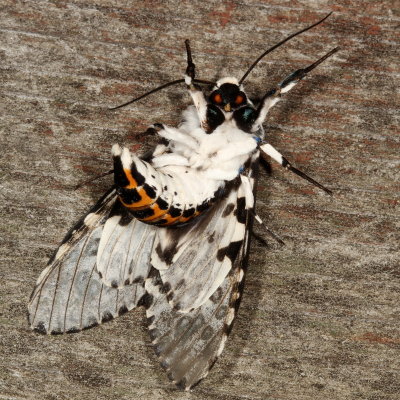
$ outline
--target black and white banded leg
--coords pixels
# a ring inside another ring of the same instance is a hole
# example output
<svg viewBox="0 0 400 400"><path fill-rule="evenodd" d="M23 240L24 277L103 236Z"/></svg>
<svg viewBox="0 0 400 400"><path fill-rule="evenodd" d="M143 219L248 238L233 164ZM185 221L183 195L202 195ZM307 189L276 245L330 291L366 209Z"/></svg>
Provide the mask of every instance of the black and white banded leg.
<svg viewBox="0 0 400 400"><path fill-rule="evenodd" d="M273 89L266 93L262 99L259 106L257 110L257 117L252 126L251 130L253 132L257 131L264 121L270 109L281 99L281 95L289 91L312 70L329 57L331 56L339 50L339 47L336 47L318 60L304 69L299 69L292 73L288 76L279 84Z"/></svg>
<svg viewBox="0 0 400 400"><path fill-rule="evenodd" d="M186 71L184 78L190 95L197 110L200 122L201 122L202 128L205 128L207 124L206 122L207 120L206 116L207 114L207 101L200 87L194 84L195 78L195 65L192 60L191 50L190 45L190 41L187 39L185 42L187 53L187 63L188 63Z"/></svg>
<svg viewBox="0 0 400 400"><path fill-rule="evenodd" d="M277 162L283 167L301 177L326 192L327 194L332 195L332 191L328 189L307 175L303 172L292 166L288 160L271 145L269 144L264 144L260 146L261 155L264 159L267 155Z"/></svg>

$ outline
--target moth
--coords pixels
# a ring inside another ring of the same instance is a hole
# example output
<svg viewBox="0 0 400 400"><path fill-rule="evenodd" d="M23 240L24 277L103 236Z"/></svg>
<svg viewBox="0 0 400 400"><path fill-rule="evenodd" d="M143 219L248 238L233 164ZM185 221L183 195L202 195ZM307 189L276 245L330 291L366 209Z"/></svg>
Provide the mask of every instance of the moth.
<svg viewBox="0 0 400 400"><path fill-rule="evenodd" d="M146 156L141 158L118 145L112 146L114 185L82 219L71 229L39 277L29 302L29 323L36 332L51 334L73 333L99 325L139 306L146 308L149 334L156 354L171 380L180 388L188 390L204 378L223 350L241 300L249 251L250 237L255 211L255 190L260 157L269 156L283 166L306 179L326 192L330 191L297 169L264 139L263 122L272 106L318 65L336 52L336 47L314 63L291 74L263 96L256 106L243 89L244 80L263 57L292 38L322 23L330 14L318 22L289 36L260 55L241 78L226 77L213 82L196 79L190 44L186 39L187 66L184 78L166 84L146 94L184 82L194 103L183 112L183 122L176 128L157 123L151 128L163 140ZM213 84L212 92L206 97L200 85ZM140 99L144 95L115 108L124 106Z"/></svg>

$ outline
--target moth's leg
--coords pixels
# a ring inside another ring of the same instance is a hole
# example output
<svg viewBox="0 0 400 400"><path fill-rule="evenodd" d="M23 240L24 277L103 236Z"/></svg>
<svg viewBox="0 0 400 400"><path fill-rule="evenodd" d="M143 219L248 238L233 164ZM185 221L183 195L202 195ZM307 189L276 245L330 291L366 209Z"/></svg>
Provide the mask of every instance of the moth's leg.
<svg viewBox="0 0 400 400"><path fill-rule="evenodd" d="M207 102L203 92L199 86L194 84L195 74L195 65L192 60L192 58L189 39L185 41L187 53L187 67L186 72L184 77L189 93L192 98L198 114L202 127L205 128L206 126Z"/></svg>
<svg viewBox="0 0 400 400"><path fill-rule="evenodd" d="M280 83L276 87L265 94L261 101L259 106L257 110L257 117L251 129L254 133L264 121L269 110L281 99L281 95L289 91L312 70L329 57L335 53L340 49L336 47L318 60L304 69L299 69L292 73L288 76Z"/></svg>
<svg viewBox="0 0 400 400"><path fill-rule="evenodd" d="M172 141L183 144L193 149L198 149L198 144L195 139L183 133L177 128L170 127L166 125L158 123L159 124L155 124L151 127L155 130L159 136L167 140L168 141Z"/></svg>
<svg viewBox="0 0 400 400"><path fill-rule="evenodd" d="M267 226L257 214L252 210L250 210L256 221L262 226L270 236L280 244L285 246L285 242ZM252 231L253 235L258 236L253 232L255 231ZM255 237L258 239L260 239L260 237ZM266 243L264 240L264 244L266 244Z"/></svg>
<svg viewBox="0 0 400 400"><path fill-rule="evenodd" d="M269 144L264 144L260 146L261 156L265 159L266 155L270 157L276 161L282 166L286 169L296 174L324 191L332 196L332 191L328 189L307 175L303 172L292 166L288 160L271 145Z"/></svg>

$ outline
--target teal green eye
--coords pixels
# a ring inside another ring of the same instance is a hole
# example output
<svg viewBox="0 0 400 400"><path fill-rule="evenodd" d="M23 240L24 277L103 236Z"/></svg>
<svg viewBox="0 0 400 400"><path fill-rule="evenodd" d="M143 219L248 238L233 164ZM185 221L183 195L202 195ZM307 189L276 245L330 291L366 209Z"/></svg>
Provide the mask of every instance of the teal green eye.
<svg viewBox="0 0 400 400"><path fill-rule="evenodd" d="M207 107L207 112L206 116L208 128L206 133L210 133L225 121L225 118L223 114L219 109L218 107L210 103Z"/></svg>
<svg viewBox="0 0 400 400"><path fill-rule="evenodd" d="M254 108L247 106L240 108L235 111L233 116L239 128L247 132L249 132L251 128L252 123L253 124L257 117L257 112Z"/></svg>
<svg viewBox="0 0 400 400"><path fill-rule="evenodd" d="M247 122L251 121L254 116L255 110L251 108L246 108L242 114L242 119L246 122Z"/></svg>

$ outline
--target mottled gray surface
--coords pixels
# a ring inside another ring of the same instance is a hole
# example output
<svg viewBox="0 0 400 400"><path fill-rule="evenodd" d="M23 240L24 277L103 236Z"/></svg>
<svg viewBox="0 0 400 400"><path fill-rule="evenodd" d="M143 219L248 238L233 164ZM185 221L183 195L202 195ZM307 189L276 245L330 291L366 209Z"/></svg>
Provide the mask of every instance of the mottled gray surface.
<svg viewBox="0 0 400 400"><path fill-rule="evenodd" d="M0 7L1 134L0 399L273 399L399 399L400 386L399 149L397 88L399 75L397 44L399 15L394 1L321 0L221 1L160 1L106 0L24 1L2 0ZM228 74L240 76L260 52L286 35L319 19L331 9L335 13L326 23L274 52L249 76L246 87L250 94L260 95L291 71L310 63L338 44L343 49L311 74L274 109L266 126L270 139L294 164L336 191L331 198L273 164L273 173L261 175L258 211L271 228L283 237L287 245L282 249L270 240L270 249L254 241L242 307L225 352L208 377L191 393L178 392L167 380L152 351L146 331L143 310L137 310L99 328L75 335L48 337L31 332L26 321L26 305L35 280L66 231L110 184L110 177L73 192L72 185L110 168L110 146L116 142L136 145L135 135L154 122L176 124L189 99L183 87L172 88L117 112L106 109L169 80L180 78L185 67L183 39L191 38L199 78L212 79Z"/></svg>

